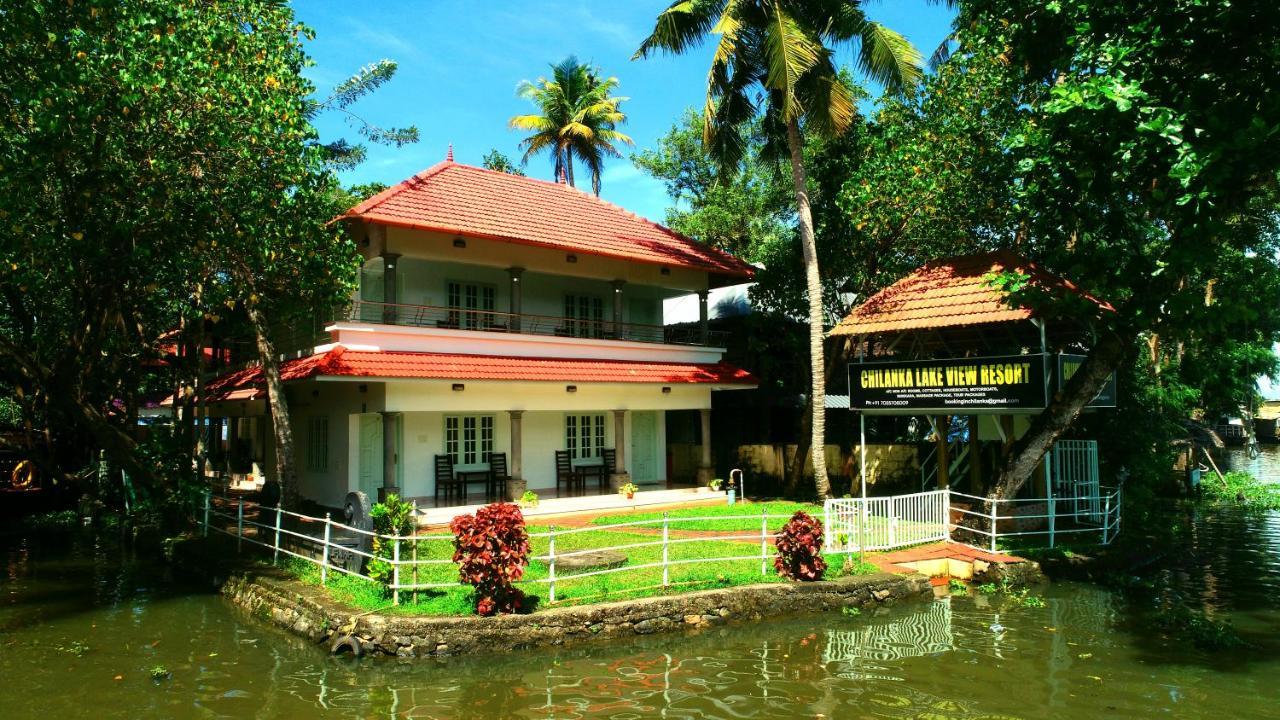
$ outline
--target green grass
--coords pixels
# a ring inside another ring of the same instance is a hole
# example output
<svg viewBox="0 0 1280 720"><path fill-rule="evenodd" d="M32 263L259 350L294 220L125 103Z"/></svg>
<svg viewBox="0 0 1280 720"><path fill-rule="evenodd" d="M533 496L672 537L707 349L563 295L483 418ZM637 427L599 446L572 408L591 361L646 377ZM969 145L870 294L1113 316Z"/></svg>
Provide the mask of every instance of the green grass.
<svg viewBox="0 0 1280 720"><path fill-rule="evenodd" d="M684 521L670 524L670 528L684 530L743 531L759 532L760 527L760 514L765 511L772 516L781 516L767 520L770 532L777 532L796 511L804 511L817 518L822 519L823 509L822 504L779 501L760 503L741 503L734 505L711 505L678 509L665 513L669 519L747 516L742 519ZM634 512L597 517L591 522L596 525L608 525L628 522L649 521L661 521L664 512ZM645 527L661 527L659 522Z"/></svg>
<svg viewBox="0 0 1280 720"><path fill-rule="evenodd" d="M558 571L555 607L630 599L763 582L783 582L773 570L774 547L769 539L765 575L760 572L760 543L698 540L672 543L669 548L669 586L662 586L662 567L626 570L576 579ZM418 615L467 615L472 613L473 600L471 588L457 584L457 566L450 564L419 566L417 583L449 583L452 587L418 591L416 603L412 591L401 591L401 604L394 607L378 583L331 570L325 587L333 598L361 609ZM583 531L556 535L556 555L611 546L660 541L659 537L649 534L588 528ZM531 561L520 586L539 608L548 607L548 584L535 582L549 577L547 562ZM827 555L828 578L877 572L876 565L852 561L846 574L844 554ZM627 556L627 567L662 561L661 545L648 545L619 551ZM451 559L453 550L449 539L418 542L418 559ZM319 567L301 560L290 559L285 568L302 582L312 585L320 585ZM547 555L550 539L537 536L531 540L533 556ZM693 564L675 564L682 559L726 558L718 561ZM412 582L411 570L402 567L402 583ZM547 527L529 526L529 533L546 532ZM730 560L736 556L752 556L745 560Z"/></svg>
<svg viewBox="0 0 1280 720"><path fill-rule="evenodd" d="M1280 510L1280 486L1260 482L1249 473L1233 471L1225 474L1224 479L1220 480L1214 475L1202 476L1201 483L1205 497L1211 502L1216 504L1241 506L1253 510Z"/></svg>

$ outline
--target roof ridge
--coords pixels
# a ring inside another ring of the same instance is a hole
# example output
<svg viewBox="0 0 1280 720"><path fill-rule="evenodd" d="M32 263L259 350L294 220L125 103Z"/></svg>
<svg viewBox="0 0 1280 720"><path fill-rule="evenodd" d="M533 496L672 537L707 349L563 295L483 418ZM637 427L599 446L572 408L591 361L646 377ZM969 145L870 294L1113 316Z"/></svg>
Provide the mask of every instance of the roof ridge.
<svg viewBox="0 0 1280 720"><path fill-rule="evenodd" d="M344 218L357 216L366 214L378 206L402 192L411 188L414 182L421 182L441 172L450 166L460 164L449 160L445 160L435 164L381 191L346 211L339 217Z"/></svg>

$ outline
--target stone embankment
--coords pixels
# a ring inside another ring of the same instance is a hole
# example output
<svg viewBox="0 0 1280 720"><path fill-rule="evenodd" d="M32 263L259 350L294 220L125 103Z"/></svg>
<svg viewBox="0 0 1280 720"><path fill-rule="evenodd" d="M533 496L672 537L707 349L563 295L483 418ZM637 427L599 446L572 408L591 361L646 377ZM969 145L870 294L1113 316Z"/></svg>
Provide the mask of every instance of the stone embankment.
<svg viewBox="0 0 1280 720"><path fill-rule="evenodd" d="M322 589L297 581L284 572L267 567L224 566L212 561L210 549L195 539L174 554L178 563L206 575L212 574L221 594L254 617L335 651L406 657L426 657L515 650L669 632L697 632L711 627L808 612L834 611L843 608L872 608L909 600L930 600L934 594L925 575L878 573L810 583L766 583L599 604L542 609L530 614L493 617L408 616L391 612L364 612L336 601Z"/></svg>

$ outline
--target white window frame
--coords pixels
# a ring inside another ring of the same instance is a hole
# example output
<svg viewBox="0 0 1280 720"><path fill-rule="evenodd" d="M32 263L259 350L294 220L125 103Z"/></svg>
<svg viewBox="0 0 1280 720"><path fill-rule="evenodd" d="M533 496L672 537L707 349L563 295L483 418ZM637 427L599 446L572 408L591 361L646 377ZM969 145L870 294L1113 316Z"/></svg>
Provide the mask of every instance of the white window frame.
<svg viewBox="0 0 1280 720"><path fill-rule="evenodd" d="M568 335L574 337L587 337L598 338L604 334L606 317L604 298L598 295L575 293L564 294L563 316Z"/></svg>
<svg viewBox="0 0 1280 720"><path fill-rule="evenodd" d="M495 415L445 415L444 420L444 454L451 459L455 468L478 468L487 466L494 451L495 431Z"/></svg>
<svg viewBox="0 0 1280 720"><path fill-rule="evenodd" d="M317 473L324 473L329 471L329 417L325 415L316 415L308 418L306 467L308 472Z"/></svg>
<svg viewBox="0 0 1280 720"><path fill-rule="evenodd" d="M566 413L565 418L565 448L569 453L572 461L588 462L602 458L602 451L607 448L607 426L604 413Z"/></svg>
<svg viewBox="0 0 1280 720"><path fill-rule="evenodd" d="M472 330L491 327L494 323L497 300L497 289L495 285L485 283L459 280L447 280L445 296L449 322L458 328Z"/></svg>

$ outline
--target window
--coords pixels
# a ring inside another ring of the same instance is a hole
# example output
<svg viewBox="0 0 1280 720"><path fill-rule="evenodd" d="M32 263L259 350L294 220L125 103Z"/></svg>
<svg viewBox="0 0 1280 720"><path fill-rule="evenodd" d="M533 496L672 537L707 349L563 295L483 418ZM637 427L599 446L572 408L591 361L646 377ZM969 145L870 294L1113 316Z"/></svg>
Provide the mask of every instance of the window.
<svg viewBox="0 0 1280 720"><path fill-rule="evenodd" d="M488 463L494 447L494 417L486 415L482 416L468 415L470 416L445 416L445 454L449 456L455 466L466 466Z"/></svg>
<svg viewBox="0 0 1280 720"><path fill-rule="evenodd" d="M493 325L496 295L496 289L490 285L449 281L447 285L448 322L450 326L465 329L482 329Z"/></svg>
<svg viewBox="0 0 1280 720"><path fill-rule="evenodd" d="M329 420L327 416L316 416L309 419L307 434L307 454L306 459L308 472L326 473L328 469L329 443Z"/></svg>
<svg viewBox="0 0 1280 720"><path fill-rule="evenodd" d="M593 459L601 457L606 442L605 423L605 414L596 415L566 415L566 426L565 447L572 459L579 460Z"/></svg>
<svg viewBox="0 0 1280 720"><path fill-rule="evenodd" d="M578 337L602 337L604 328L604 318L603 314L604 306L603 300L600 296L577 295L565 295L564 316L567 335Z"/></svg>

